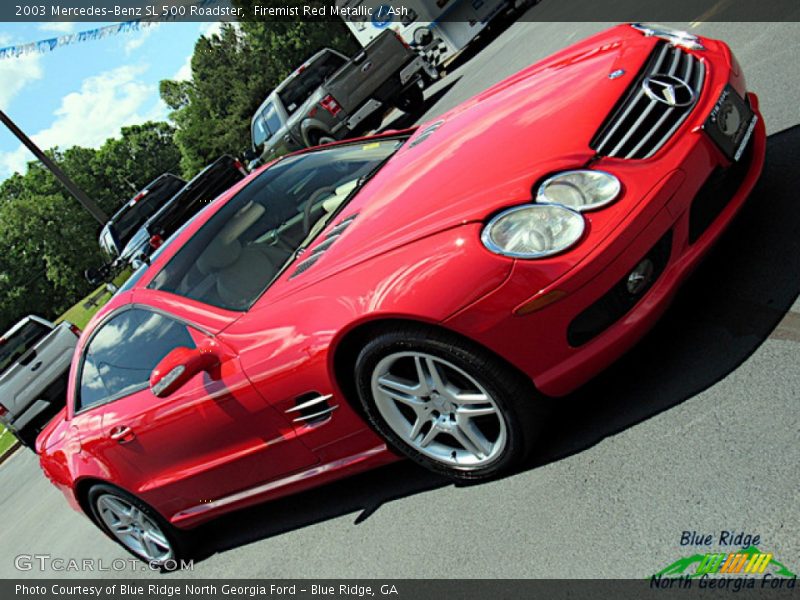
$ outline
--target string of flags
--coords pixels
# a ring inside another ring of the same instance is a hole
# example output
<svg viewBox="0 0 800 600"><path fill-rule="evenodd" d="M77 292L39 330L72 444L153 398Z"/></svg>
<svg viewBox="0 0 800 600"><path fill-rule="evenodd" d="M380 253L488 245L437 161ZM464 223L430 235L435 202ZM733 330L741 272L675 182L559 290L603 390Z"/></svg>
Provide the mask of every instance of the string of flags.
<svg viewBox="0 0 800 600"><path fill-rule="evenodd" d="M139 19L127 21L74 33L65 34L60 36L24 44L7 46L0 49L0 60L19 57L32 54L45 54L58 48L88 41L100 40L115 35L137 31L147 28L167 19ZM190 0L189 2L177 3L180 7L192 5L203 6L218 4L221 0ZM173 20L179 19L173 16Z"/></svg>
<svg viewBox="0 0 800 600"><path fill-rule="evenodd" d="M155 25L156 21L133 20L79 32L62 35L57 37L19 45L14 45L0 48L0 60L19 57L32 54L42 54L50 52L57 48L72 45L83 42L103 39L111 36L143 29Z"/></svg>

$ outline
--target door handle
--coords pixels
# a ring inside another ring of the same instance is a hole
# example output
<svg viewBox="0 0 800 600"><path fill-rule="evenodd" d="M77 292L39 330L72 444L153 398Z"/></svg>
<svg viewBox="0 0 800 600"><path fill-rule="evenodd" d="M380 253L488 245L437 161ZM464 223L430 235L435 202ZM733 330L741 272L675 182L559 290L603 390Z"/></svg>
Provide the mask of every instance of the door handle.
<svg viewBox="0 0 800 600"><path fill-rule="evenodd" d="M135 434L131 428L127 426L117 426L111 429L110 438L116 441L121 444L126 443L131 441L135 438Z"/></svg>
<svg viewBox="0 0 800 600"><path fill-rule="evenodd" d="M33 372L37 371L42 365L42 361L39 361L33 365L30 370Z"/></svg>

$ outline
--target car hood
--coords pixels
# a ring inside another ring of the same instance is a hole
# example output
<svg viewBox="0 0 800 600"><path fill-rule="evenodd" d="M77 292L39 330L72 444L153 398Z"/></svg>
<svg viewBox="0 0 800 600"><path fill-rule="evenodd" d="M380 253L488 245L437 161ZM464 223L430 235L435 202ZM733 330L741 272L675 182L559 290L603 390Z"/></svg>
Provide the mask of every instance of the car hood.
<svg viewBox="0 0 800 600"><path fill-rule="evenodd" d="M339 259L322 261L314 268L320 276L419 239L468 222L483 221L501 209L531 200L535 183L555 171L582 167L596 155L588 144L643 65L656 42L627 27L616 27L570 48L503 81L438 118L419 127L411 137L353 199L342 214L342 218L358 213L347 232L329 251ZM565 268L580 257L570 252L571 257L563 258ZM611 79L610 73L623 69L626 76Z"/></svg>

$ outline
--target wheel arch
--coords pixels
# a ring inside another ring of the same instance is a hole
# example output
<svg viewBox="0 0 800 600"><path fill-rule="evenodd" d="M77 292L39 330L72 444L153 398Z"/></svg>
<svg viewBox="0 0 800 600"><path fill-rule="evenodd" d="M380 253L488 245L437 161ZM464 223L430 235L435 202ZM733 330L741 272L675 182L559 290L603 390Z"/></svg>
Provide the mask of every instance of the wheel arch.
<svg viewBox="0 0 800 600"><path fill-rule="evenodd" d="M73 490L77 502L83 512L93 523L97 523L90 506L88 497L90 489L96 485L101 484L110 485L114 486L115 484L97 477L90 476L79 479L74 485Z"/></svg>
<svg viewBox="0 0 800 600"><path fill-rule="evenodd" d="M516 366L486 346L436 322L405 316L376 316L376 317L356 324L341 333L332 341L329 353L329 367L331 379L348 405L364 419L365 415L357 396L354 366L358 354L368 340L382 333L405 327L423 329L429 332L459 339L466 345L476 347L489 354L515 372L538 392L533 380Z"/></svg>
<svg viewBox="0 0 800 600"><path fill-rule="evenodd" d="M73 492L76 500L81 509L93 523L98 524L89 505L89 492L95 485L106 485L117 489L135 497L146 504L163 518L169 522L163 514L144 500L137 494L114 482L92 475L83 477L76 481L73 487Z"/></svg>
<svg viewBox="0 0 800 600"><path fill-rule="evenodd" d="M321 121L317 119L312 119L310 118L303 121L300 127L301 135L304 143L306 147L312 147L311 138L312 134L327 135L333 137L333 134L330 132L328 127Z"/></svg>

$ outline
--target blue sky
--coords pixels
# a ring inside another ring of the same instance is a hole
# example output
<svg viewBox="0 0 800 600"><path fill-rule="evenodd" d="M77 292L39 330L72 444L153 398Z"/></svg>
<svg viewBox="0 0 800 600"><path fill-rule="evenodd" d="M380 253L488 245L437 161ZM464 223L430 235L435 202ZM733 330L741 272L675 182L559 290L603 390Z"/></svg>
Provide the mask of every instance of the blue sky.
<svg viewBox="0 0 800 600"><path fill-rule="evenodd" d="M43 148L74 146L98 147L109 137L117 137L120 127L153 119L167 120L168 109L158 97L158 84L161 79L190 78L189 59L199 35L218 30L219 23L187 23L167 22L148 28L58 48L48 53L0 60L0 107ZM0 47L31 42L95 28L107 23L0 23ZM22 171L33 157L4 127L0 126L0 181L16 171Z"/></svg>

